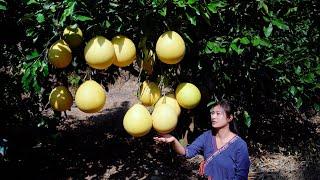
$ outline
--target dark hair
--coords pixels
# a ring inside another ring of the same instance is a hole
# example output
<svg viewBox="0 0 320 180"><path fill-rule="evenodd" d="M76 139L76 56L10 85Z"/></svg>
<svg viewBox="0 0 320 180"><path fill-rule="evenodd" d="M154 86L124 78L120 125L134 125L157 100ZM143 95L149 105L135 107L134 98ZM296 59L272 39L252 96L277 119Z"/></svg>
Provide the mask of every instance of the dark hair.
<svg viewBox="0 0 320 180"><path fill-rule="evenodd" d="M218 101L212 105L214 106L210 107L212 108L219 105L220 106L223 108L228 118L232 115L234 116L233 112L233 108L231 104L226 100L220 100L222 101ZM233 120L229 123L229 127L230 129L233 133L238 134L237 125L236 127L235 117L233 117Z"/></svg>

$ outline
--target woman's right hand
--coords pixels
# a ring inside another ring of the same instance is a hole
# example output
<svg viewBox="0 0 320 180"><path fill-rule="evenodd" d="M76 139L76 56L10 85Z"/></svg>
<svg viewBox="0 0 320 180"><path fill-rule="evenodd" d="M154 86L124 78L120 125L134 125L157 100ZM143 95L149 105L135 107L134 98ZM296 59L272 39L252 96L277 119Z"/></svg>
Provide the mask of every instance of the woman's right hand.
<svg viewBox="0 0 320 180"><path fill-rule="evenodd" d="M158 137L154 137L153 139L155 139L153 140L159 143L171 143L175 141L176 139L175 137L169 134L163 134Z"/></svg>

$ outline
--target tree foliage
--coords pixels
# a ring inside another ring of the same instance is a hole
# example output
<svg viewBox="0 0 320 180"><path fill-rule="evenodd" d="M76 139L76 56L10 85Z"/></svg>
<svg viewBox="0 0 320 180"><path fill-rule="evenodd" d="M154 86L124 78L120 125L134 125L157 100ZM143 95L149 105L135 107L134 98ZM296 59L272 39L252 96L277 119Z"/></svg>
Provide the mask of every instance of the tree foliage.
<svg viewBox="0 0 320 180"><path fill-rule="evenodd" d="M143 46L154 50L157 39L162 33L168 30L173 30L181 34L187 44L187 51L184 60L177 65L165 65L157 61L155 65L156 71L151 75L142 72L141 79L154 79L164 86L176 87L179 82L186 81L192 81L202 89L205 105L220 98L227 97L235 101L246 125L250 127L251 121L250 114L256 111L256 104L274 100L281 103L290 104L297 108L313 106L318 112L320 108L319 85L320 66L319 53L319 5L315 0L301 1L285 1L281 0L269 1L260 0L250 1L238 1L214 0L210 1L182 0L150 0L128 1L124 2L116 0L106 1L85 1L65 0L61 1L25 0L21 2L0 1L0 12L3 20L7 17L15 17L10 20L17 24L22 34L18 48L21 52L21 56L13 63L22 76L21 80L24 90L33 93L37 93L46 99L51 88L59 83L77 86L88 74L102 82L110 82L117 73L117 68L113 67L104 71L92 70L86 66L83 56L84 43L80 48L73 50L73 64L65 70L58 70L48 64L47 55L47 50L53 42L61 38L63 29L69 24L76 24L83 30L85 42L97 35L102 35L110 39L116 35L121 34L125 35L132 39L138 48L138 63L144 58ZM138 74L138 70L131 66L126 69Z"/></svg>

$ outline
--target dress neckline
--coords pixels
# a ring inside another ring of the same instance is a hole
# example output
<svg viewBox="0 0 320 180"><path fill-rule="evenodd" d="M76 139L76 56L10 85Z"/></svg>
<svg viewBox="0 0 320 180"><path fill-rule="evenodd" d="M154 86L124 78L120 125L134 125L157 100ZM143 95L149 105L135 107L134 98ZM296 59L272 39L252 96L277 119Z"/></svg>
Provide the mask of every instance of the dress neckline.
<svg viewBox="0 0 320 180"><path fill-rule="evenodd" d="M231 144L238 138L238 136L236 133L229 141L219 148L217 146L216 136L212 135L213 146L214 148L214 152L224 149L225 149Z"/></svg>

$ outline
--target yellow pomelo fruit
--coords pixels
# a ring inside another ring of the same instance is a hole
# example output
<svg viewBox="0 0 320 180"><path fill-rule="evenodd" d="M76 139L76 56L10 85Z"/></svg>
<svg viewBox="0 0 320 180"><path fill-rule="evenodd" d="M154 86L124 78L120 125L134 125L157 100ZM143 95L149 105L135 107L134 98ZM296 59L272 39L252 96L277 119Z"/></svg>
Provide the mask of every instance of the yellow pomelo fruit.
<svg viewBox="0 0 320 180"><path fill-rule="evenodd" d="M185 49L186 49L184 40L182 38L179 34L174 31L168 31L164 33L158 38L156 45L156 53L158 57L163 63L170 64L176 64L180 62L183 58L185 54Z"/></svg>
<svg viewBox="0 0 320 180"><path fill-rule="evenodd" d="M201 94L199 90L196 86L191 83L189 83L183 82L185 83L180 83L176 89L175 93L176 97L177 100L180 106L186 109L192 109L198 105L201 99Z"/></svg>
<svg viewBox="0 0 320 180"><path fill-rule="evenodd" d="M175 95L171 93L167 95L161 97L155 105L155 109L156 108L162 104L166 104L172 107L176 112L178 116L180 115L181 111L181 109L176 99L175 100Z"/></svg>
<svg viewBox="0 0 320 180"><path fill-rule="evenodd" d="M102 36L98 36L93 38L87 43L85 47L84 52L85 59L88 65L93 68L102 70L103 69L107 69L113 62L116 57L115 58L115 53L114 48L112 44L109 40Z"/></svg>
<svg viewBox="0 0 320 180"><path fill-rule="evenodd" d="M63 40L61 39L57 41L49 48L48 53L48 59L51 64L57 68L64 68L68 66L71 62L72 58L72 53L70 48L66 42Z"/></svg>
<svg viewBox="0 0 320 180"><path fill-rule="evenodd" d="M94 113L99 111L104 107L106 100L106 94L104 88L94 80L88 80L81 84L79 88L77 89L75 97L75 102L78 108L82 111L88 113Z"/></svg>
<svg viewBox="0 0 320 180"><path fill-rule="evenodd" d="M153 128L159 133L164 134L169 133L174 130L176 126L178 121L178 117L176 112L170 105L164 104L162 104L160 105L154 109L153 114L152 112Z"/></svg>
<svg viewBox="0 0 320 180"><path fill-rule="evenodd" d="M140 104L135 104L127 111L124 117L123 124L125 130L131 135L135 137L140 137L146 135L151 130L152 126L152 119L150 114L147 108Z"/></svg>
<svg viewBox="0 0 320 180"><path fill-rule="evenodd" d="M113 60L113 64L119 67L124 67L130 65L136 58L136 48L134 43L133 42L133 41L126 37L121 35L120 35L118 36L117 36L112 39L112 43L115 51L116 57L114 61Z"/></svg>
<svg viewBox="0 0 320 180"><path fill-rule="evenodd" d="M69 25L71 26L66 27L63 32L63 38L70 47L75 48L73 47L78 47L81 43L83 38L83 34L80 28L77 26Z"/></svg>
<svg viewBox="0 0 320 180"><path fill-rule="evenodd" d="M140 89L139 98L143 105L147 106L151 106L155 104L158 100L160 97L160 93L161 93L159 88L154 82L148 81L144 81L141 86Z"/></svg>
<svg viewBox="0 0 320 180"><path fill-rule="evenodd" d="M57 86L59 87L55 87L51 92L49 96L49 101L52 108L57 111L63 111L70 110L71 107L73 103L73 98L71 92L64 86Z"/></svg>

